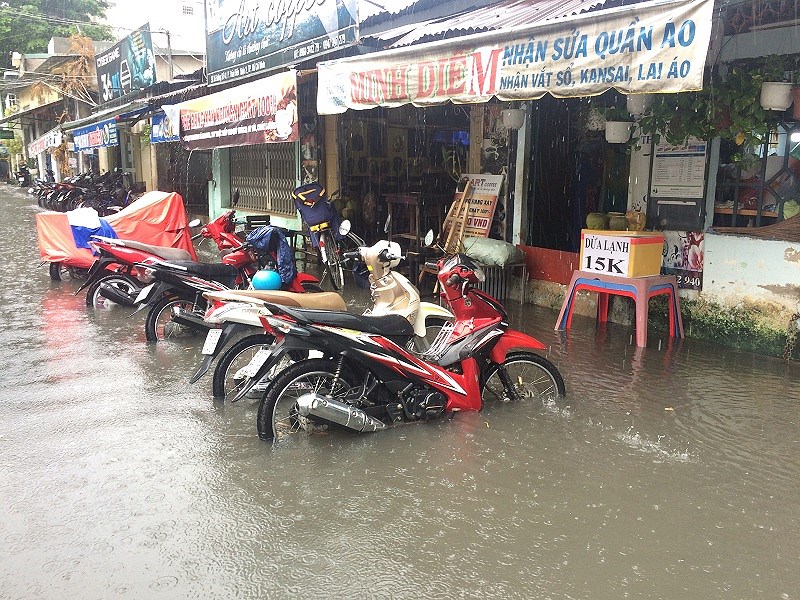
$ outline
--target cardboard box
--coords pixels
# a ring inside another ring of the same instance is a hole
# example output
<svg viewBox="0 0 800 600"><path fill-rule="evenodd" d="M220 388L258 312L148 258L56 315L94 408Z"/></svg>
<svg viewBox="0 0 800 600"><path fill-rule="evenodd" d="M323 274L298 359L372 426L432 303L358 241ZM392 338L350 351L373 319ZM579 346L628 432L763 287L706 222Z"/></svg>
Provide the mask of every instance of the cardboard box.
<svg viewBox="0 0 800 600"><path fill-rule="evenodd" d="M595 230L583 229L581 233L580 270L601 273L608 275L623 277L638 277L660 275L661 269L664 235L657 232L646 232Z"/></svg>

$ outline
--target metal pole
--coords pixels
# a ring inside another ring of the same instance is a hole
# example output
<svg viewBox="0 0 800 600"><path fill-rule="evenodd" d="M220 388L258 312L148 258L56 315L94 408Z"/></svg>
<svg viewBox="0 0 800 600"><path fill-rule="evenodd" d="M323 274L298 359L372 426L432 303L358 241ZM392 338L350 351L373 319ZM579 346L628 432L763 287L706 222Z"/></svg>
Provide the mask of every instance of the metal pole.
<svg viewBox="0 0 800 600"><path fill-rule="evenodd" d="M167 41L167 49L168 71L169 81L172 81L173 77L173 62L171 46L171 38L169 30L165 30Z"/></svg>

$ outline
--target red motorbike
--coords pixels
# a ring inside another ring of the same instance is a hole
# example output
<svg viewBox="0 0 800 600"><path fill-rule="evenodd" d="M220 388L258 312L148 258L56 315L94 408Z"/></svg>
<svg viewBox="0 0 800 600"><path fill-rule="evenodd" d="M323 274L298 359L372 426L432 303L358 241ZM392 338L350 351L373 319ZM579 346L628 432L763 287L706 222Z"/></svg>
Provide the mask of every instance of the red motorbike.
<svg viewBox="0 0 800 600"><path fill-rule="evenodd" d="M443 293L456 319L443 328L427 352L419 357L408 351L405 343L413 333L410 322L399 315L373 317L346 313L294 309L269 304L273 315L260 318L264 327L277 341L266 364L252 377L256 381L287 352L319 350L324 357L297 361L276 377L264 393L259 406L257 424L260 437L271 440L300 432L312 432L335 427L357 432L378 431L400 422L423 421L460 410L480 411L486 401L546 400L565 395L563 378L553 363L535 352L547 348L537 339L508 327L506 311L498 301L473 286L484 279L483 271L467 256L459 254L429 266L437 269Z"/></svg>
<svg viewBox="0 0 800 600"><path fill-rule="evenodd" d="M145 263L158 260L173 262L198 261L194 248L188 251L177 248L150 245L135 241L95 236L88 243L98 257L89 270L86 281L79 287L75 294L87 289L86 306L107 306L108 301L124 306L131 307L136 305L135 300L145 285L153 281L136 263ZM242 248L243 240L236 235L236 210L229 210L205 225L193 239L201 238L214 240L223 257L222 262L241 268L256 263L255 258L245 250L232 252ZM198 226L200 220L190 222L189 226ZM250 276L258 269L253 266L250 270Z"/></svg>

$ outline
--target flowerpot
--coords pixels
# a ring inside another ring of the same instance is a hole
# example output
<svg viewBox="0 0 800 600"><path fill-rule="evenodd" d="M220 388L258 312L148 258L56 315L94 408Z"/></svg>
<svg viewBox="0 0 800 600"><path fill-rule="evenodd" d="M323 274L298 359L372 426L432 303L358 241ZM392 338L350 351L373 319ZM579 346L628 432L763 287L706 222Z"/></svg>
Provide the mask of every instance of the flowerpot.
<svg viewBox="0 0 800 600"><path fill-rule="evenodd" d="M606 121L605 126L605 134L606 140L610 143L625 143L630 139L632 123L625 121Z"/></svg>
<svg viewBox="0 0 800 600"><path fill-rule="evenodd" d="M628 220L624 213L619 213L614 212L608 213L609 219L609 223L608 228L611 230L620 231L624 231L628 229Z"/></svg>
<svg viewBox="0 0 800 600"><path fill-rule="evenodd" d="M629 113L636 117L640 117L646 112L650 105L653 97L649 94L636 94L626 96L626 106Z"/></svg>
<svg viewBox="0 0 800 600"><path fill-rule="evenodd" d="M646 216L643 212L636 210L632 210L627 212L626 212L625 216L627 220L628 224L627 229L633 231L640 231L644 230L646 223Z"/></svg>
<svg viewBox="0 0 800 600"><path fill-rule="evenodd" d="M793 103L793 118L795 122L800 121L800 85L792 89Z"/></svg>
<svg viewBox="0 0 800 600"><path fill-rule="evenodd" d="M586 126L589 131L599 131L604 129L606 120L602 110L596 107L594 107L589 110Z"/></svg>
<svg viewBox="0 0 800 600"><path fill-rule="evenodd" d="M761 105L764 109L780 111L784 111L789 108L792 102L792 84L783 82L764 82L762 85L760 100Z"/></svg>
<svg viewBox="0 0 800 600"><path fill-rule="evenodd" d="M593 230L603 230L608 229L608 217L604 213L594 212L588 214L586 220L586 224L588 229Z"/></svg>

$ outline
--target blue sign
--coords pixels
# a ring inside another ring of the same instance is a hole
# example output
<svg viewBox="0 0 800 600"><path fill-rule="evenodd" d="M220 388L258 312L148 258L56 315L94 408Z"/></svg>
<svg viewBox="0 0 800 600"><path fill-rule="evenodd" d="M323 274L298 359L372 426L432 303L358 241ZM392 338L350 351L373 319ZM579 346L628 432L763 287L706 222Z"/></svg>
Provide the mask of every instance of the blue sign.
<svg viewBox="0 0 800 600"><path fill-rule="evenodd" d="M73 133L74 150L77 152L103 147L118 146L118 140L116 119L104 120L88 126L75 129Z"/></svg>
<svg viewBox="0 0 800 600"><path fill-rule="evenodd" d="M159 143L180 141L179 128L179 122L175 122L162 112L154 114L151 118L151 132L150 137L151 143Z"/></svg>

